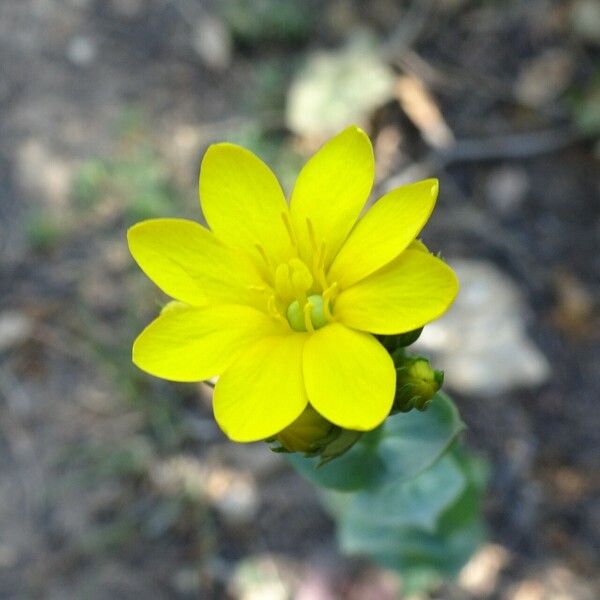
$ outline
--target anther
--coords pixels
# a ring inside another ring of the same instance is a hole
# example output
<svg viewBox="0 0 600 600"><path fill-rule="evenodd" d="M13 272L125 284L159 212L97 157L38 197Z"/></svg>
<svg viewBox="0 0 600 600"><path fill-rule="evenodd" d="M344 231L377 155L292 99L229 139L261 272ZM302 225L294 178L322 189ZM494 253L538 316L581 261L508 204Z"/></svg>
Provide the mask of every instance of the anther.
<svg viewBox="0 0 600 600"><path fill-rule="evenodd" d="M325 317L328 321L332 321L333 317L330 305L331 301L337 290L338 284L339 283L335 282L325 290L322 295L323 299L323 312Z"/></svg>
<svg viewBox="0 0 600 600"><path fill-rule="evenodd" d="M290 217L288 212L283 211L281 215L284 225L290 238L291 243L294 248L298 247L297 246L297 241L296 237L291 221Z"/></svg>

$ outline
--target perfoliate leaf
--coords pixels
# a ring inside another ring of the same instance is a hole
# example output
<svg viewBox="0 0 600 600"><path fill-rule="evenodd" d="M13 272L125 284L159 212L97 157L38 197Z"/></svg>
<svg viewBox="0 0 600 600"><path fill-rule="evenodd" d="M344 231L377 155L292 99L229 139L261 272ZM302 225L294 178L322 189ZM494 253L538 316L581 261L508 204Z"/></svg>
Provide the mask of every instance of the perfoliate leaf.
<svg viewBox="0 0 600 600"><path fill-rule="evenodd" d="M342 516L342 531L346 524L383 527L389 530L405 527L416 527L431 532L435 530L438 520L444 510L459 497L467 485L467 481L456 461L451 455L446 455L417 477L406 480L386 479L386 483L379 487L355 494L346 512ZM381 534L385 538L385 530Z"/></svg>
<svg viewBox="0 0 600 600"><path fill-rule="evenodd" d="M317 468L319 460L315 458L306 458L295 453L286 457L296 470L316 485L326 488L348 491L375 487L384 481L398 481L414 477L432 465L451 444L458 434L463 430L464 426L452 401L445 394L437 393L426 412L401 413L388 418L382 426L362 436L358 442L345 454Z"/></svg>
<svg viewBox="0 0 600 600"><path fill-rule="evenodd" d="M384 462L387 470L386 478L397 480L414 477L434 463L451 444L465 427L452 401L443 392L438 392L432 400L428 410L423 413L416 411L398 414L388 418L384 425L377 451Z"/></svg>
<svg viewBox="0 0 600 600"><path fill-rule="evenodd" d="M385 468L381 458L368 446L363 444L359 441L346 453L319 467L319 458L306 458L299 454L291 454L285 457L298 472L315 484L321 487L347 491L363 489L373 486L383 477Z"/></svg>

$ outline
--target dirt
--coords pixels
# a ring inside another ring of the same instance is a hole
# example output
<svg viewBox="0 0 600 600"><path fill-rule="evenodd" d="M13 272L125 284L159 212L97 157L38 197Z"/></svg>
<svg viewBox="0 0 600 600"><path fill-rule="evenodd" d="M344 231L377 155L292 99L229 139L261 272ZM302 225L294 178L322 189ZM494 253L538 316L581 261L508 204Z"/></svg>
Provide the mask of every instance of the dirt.
<svg viewBox="0 0 600 600"><path fill-rule="evenodd" d="M72 191L79 169L90 161L131 156L132 147L150 148L178 191L171 207L175 214L195 214L197 167L205 145L257 120L252 108L257 63L274 58L292 64L309 48L334 45L340 35L327 16L308 39L290 44L275 41L235 43L228 70L216 72L204 65L193 48L188 8L199 18L217 11L212 3L202 10L188 1L4 0L0 5L0 316L14 310L29 324L0 353L0 598L242 598L239 568L243 561L266 556L281 586L298 589L299 581L320 581L313 598L359 597L366 581L381 583L381 571L337 555L331 524L312 489L263 445L241 446L229 444L213 422L206 389L169 384L141 375L129 362L130 339L156 311L156 292L131 265L123 238L131 217L119 205L119 192L108 192L96 205L77 204ZM485 507L491 542L503 548L508 557L487 588L449 584L438 593L439 598L599 598L600 511L598 465L600 372L598 368L600 243L598 159L593 134L583 131L552 149L438 160L443 153L432 152L443 194L424 240L448 257L476 257L498 265L519 283L531 312L529 334L551 363L551 376L543 386L484 398L455 395L468 429L465 442L490 460L493 474ZM413 46L440 76L432 87L443 115L458 139L495 138L509 133L572 127L570 95L559 91L539 107L524 106L514 94L514 82L530 60L549 48L560 48L573 58L568 89L584 90L598 64L598 46L580 41L566 23L570 2L520 2L508 11L495 3L447 2L427 21ZM393 101L370 118L375 138L390 124L405 136L405 164L431 160L431 150ZM526 173L527 190L515 205L493 203L487 185L498 169L509 167ZM348 29L360 18L385 38L392 28L381 15L397 13L393 3L375 0L336 8L349 14ZM284 139L285 127L276 122L266 128ZM134 128L122 125L134 112ZM316 3L324 15L334 11ZM481 576L494 577L493 567Z"/></svg>

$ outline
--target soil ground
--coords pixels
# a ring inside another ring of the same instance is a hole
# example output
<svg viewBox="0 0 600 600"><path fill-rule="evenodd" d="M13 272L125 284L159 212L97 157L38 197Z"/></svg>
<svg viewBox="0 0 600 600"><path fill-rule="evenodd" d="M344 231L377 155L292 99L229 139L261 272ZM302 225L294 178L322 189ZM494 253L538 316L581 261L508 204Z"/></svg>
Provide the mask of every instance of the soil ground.
<svg viewBox="0 0 600 600"><path fill-rule="evenodd" d="M586 95L600 72L598 39L573 25L578 3L551 1L474 2L459 0L435 3L423 20L416 9L390 1L309 3L318 18L275 36L270 30L244 35L216 5L185 1L3 0L0 4L0 598L280 598L282 589L304 589L302 598L392 598L394 585L380 569L338 556L331 525L312 489L263 445L237 446L227 442L212 420L208 389L160 382L135 371L129 357L131 339L156 311L156 290L134 269L123 240L126 227L138 218L154 214L195 215L197 165L208 142L224 139L251 140L265 156L277 155L283 147L293 169L310 142L291 135L284 125L281 101L297 65L311 49L338 46L358 25L371 27L380 40L393 39L395 25L406 13L419 29L394 67L422 71L455 138L466 142L446 151L429 145L416 123L392 100L367 115L371 135L383 144L390 131L399 136L402 152L393 156L381 184L412 165L433 169L443 186L438 208L424 240L449 258L478 258L503 269L521 288L529 310L528 333L549 361L551 374L544 385L479 397L454 392L468 429L465 442L490 460L493 475L485 507L491 542L472 575L439 590L437 598L590 599L600 598L599 410L600 184L595 130L576 127ZM200 26L216 31L216 51L195 42ZM254 579L270 586L250 596Z"/></svg>

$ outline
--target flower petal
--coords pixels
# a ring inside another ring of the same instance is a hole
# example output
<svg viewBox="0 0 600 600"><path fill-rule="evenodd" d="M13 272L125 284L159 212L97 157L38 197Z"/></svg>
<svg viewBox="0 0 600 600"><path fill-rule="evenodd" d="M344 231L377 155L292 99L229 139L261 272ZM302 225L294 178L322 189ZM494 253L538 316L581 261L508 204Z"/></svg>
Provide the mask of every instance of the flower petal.
<svg viewBox="0 0 600 600"><path fill-rule="evenodd" d="M306 164L299 175L291 197L291 214L302 255L306 257L311 255L311 241L307 224L309 218L314 230L317 243L326 242L326 266L329 265L343 243L359 215L369 195L374 180L374 158L371 143L367 135L359 128L352 126L343 131L325 144Z"/></svg>
<svg viewBox="0 0 600 600"><path fill-rule="evenodd" d="M263 313L247 306L235 305L225 305L206 307L192 307L181 305L172 305L144 329L134 342L133 349L133 362L141 369L155 376L174 381L201 381L220 374L226 369L237 354L250 342L267 335L272 335L280 330L281 326Z"/></svg>
<svg viewBox="0 0 600 600"><path fill-rule="evenodd" d="M409 244L408 249L424 252L427 254L430 254L429 250L425 244L419 239L415 239Z"/></svg>
<svg viewBox="0 0 600 600"><path fill-rule="evenodd" d="M309 401L319 413L335 424L343 428L362 431L371 430L380 424L390 412L394 398L396 373L391 357L379 342L371 335L351 330L338 323L333 323L320 329L310 336L306 343L304 354L304 375Z"/></svg>
<svg viewBox="0 0 600 600"><path fill-rule="evenodd" d="M357 223L332 264L329 274L329 281L337 281L342 289L355 283L387 264L405 250L418 234L429 218L434 207L438 191L438 182L434 179L430 179L400 187L390 192L377 201Z"/></svg>
<svg viewBox="0 0 600 600"><path fill-rule="evenodd" d="M182 219L154 219L141 222L130 228L127 234L130 252L142 270L167 295L191 305L203 305L215 300L229 302L250 303L252 295L247 287L260 281L259 275L253 271L250 261L245 261L224 245L206 228L195 222Z"/></svg>
<svg viewBox="0 0 600 600"><path fill-rule="evenodd" d="M288 207L281 187L275 176L266 164L250 151L234 144L222 143L210 146L205 154L201 165L199 186L202 209L209 226L218 237L230 245L244 250L257 259L261 259L255 246L260 245L269 257L274 258L277 263L285 261L291 256L291 241L283 220L283 215L288 214Z"/></svg>
<svg viewBox="0 0 600 600"><path fill-rule="evenodd" d="M222 375L217 382L213 402L215 418L222 429L230 439L240 442L258 441L275 435L294 421L308 404L302 376L302 352L307 335L295 333L264 338L249 346Z"/></svg>
<svg viewBox="0 0 600 600"><path fill-rule="evenodd" d="M378 334L396 334L414 330L437 318L447 310L457 294L459 285L453 270L443 261L419 249L407 249L396 259L380 270L359 282L341 293L336 300L334 308L334 316L341 322L350 327Z"/></svg>

